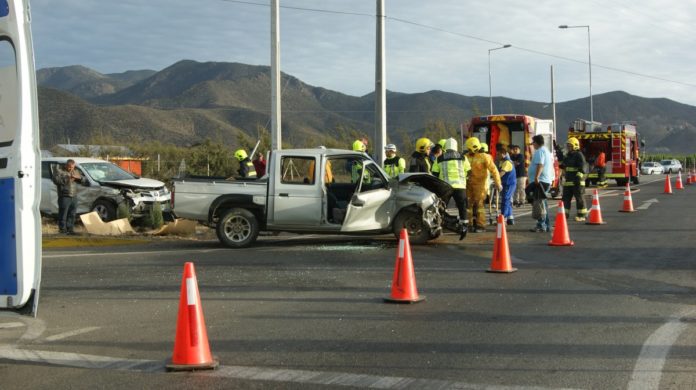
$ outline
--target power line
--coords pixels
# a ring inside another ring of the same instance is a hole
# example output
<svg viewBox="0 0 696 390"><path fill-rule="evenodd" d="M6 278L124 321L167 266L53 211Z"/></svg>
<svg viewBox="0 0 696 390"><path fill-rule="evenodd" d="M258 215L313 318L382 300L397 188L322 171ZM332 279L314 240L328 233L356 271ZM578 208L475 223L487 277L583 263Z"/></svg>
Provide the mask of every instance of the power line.
<svg viewBox="0 0 696 390"><path fill-rule="evenodd" d="M503 45L504 43L472 35L449 30L404 19L387 16L385 18L398 22L453 35L465 38L498 45ZM691 87L696 87L696 84L684 82L666 78L628 70L594 63L593 67L650 79ZM374 14L340 11L324 9L304 7L282 6L281 4L280 8L299 10L303 11L358 16L375 17ZM513 45L512 48L531 53L557 59L587 65L588 62L534 49ZM219 0L225 2L270 7L270 5L265 3L258 3L249 1L237 0Z"/></svg>

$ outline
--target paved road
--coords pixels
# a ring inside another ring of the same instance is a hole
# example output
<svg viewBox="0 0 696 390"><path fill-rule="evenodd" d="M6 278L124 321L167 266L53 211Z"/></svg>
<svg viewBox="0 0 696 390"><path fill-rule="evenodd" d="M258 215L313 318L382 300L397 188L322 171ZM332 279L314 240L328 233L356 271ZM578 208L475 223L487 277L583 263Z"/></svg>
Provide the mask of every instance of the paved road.
<svg viewBox="0 0 696 390"><path fill-rule="evenodd" d="M33 319L0 314L0 377L5 388L326 388L345 386L385 388L563 388L610 389L695 388L696 347L696 224L696 186L663 196L661 176L633 193L634 206L643 208L634 214L617 213L622 201L621 189L602 190L601 206L606 225L592 226L569 222L575 248L548 247L549 234L527 232L534 222L523 214L508 231L514 264L520 271L509 275L484 273L490 262L493 233L472 234L461 243L451 234L431 245L412 247L418 286L427 301L414 305L389 305L381 302L389 292L396 243L392 237L369 238L305 236L266 237L255 248L228 251L214 242L174 241L118 248L45 251L43 287L39 318ZM211 347L223 366L217 372L166 374L162 367L172 350L183 262L195 261Z"/></svg>

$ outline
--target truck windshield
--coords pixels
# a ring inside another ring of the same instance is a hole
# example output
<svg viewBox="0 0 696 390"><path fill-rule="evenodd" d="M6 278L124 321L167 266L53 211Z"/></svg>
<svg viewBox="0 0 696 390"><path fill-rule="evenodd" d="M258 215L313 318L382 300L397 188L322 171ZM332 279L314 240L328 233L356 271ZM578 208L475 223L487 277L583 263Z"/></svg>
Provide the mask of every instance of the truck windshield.
<svg viewBox="0 0 696 390"><path fill-rule="evenodd" d="M96 181L108 181L131 180L136 178L131 174L117 166L111 163L105 162L100 163L83 163L79 165Z"/></svg>

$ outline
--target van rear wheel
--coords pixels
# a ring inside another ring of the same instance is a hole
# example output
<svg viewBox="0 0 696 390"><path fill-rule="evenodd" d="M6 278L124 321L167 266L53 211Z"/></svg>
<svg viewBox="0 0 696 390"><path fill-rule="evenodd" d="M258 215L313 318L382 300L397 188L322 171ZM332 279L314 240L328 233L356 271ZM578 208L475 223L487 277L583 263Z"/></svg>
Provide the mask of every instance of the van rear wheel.
<svg viewBox="0 0 696 390"><path fill-rule="evenodd" d="M243 248L249 246L255 242L259 233L259 224L255 215L248 210L239 208L234 208L224 212L221 217L216 227L216 233L221 243L231 248Z"/></svg>

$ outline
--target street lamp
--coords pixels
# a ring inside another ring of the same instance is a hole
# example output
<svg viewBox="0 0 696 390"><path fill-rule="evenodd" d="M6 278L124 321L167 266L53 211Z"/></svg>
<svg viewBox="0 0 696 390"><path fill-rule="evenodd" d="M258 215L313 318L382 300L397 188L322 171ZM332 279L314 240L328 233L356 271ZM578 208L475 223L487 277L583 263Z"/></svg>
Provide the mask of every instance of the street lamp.
<svg viewBox="0 0 696 390"><path fill-rule="evenodd" d="M511 45L509 44L502 45L504 46L493 48L488 50L488 54L489 86L489 99L490 111L490 115L493 115L492 88L491 65L491 52L497 50L503 49L511 47Z"/></svg>
<svg viewBox="0 0 696 390"><path fill-rule="evenodd" d="M565 25L561 25L557 27L561 29L578 28L587 28L588 50L589 79L589 87L590 109L590 129L592 130L594 126L593 111L593 105L592 82L592 75L591 52L590 25L579 25L573 26Z"/></svg>

